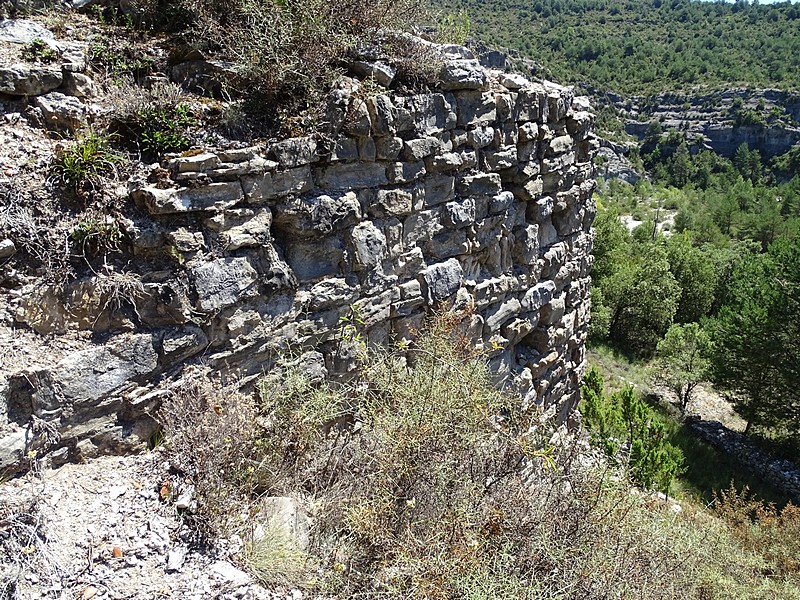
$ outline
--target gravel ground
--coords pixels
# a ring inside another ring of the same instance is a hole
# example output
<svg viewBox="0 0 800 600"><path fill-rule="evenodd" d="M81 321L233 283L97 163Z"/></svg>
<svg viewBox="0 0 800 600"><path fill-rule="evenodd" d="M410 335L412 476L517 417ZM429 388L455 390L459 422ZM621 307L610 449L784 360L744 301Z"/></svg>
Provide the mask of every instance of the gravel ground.
<svg viewBox="0 0 800 600"><path fill-rule="evenodd" d="M191 543L192 533L182 522L173 505L162 503L159 492L170 468L159 451L122 457L102 457L83 464L71 464L5 482L0 487L0 596L23 599L55 598L64 599L147 599L160 598L301 599L300 590L266 590L242 570L238 560L242 553L242 541L236 536L218 542L213 549L202 549Z"/></svg>

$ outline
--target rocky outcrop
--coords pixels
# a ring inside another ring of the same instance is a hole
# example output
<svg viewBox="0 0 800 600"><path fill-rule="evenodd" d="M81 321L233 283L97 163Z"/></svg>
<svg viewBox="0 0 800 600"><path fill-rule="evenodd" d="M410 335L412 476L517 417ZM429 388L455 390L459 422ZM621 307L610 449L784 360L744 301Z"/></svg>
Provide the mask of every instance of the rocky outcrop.
<svg viewBox="0 0 800 600"><path fill-rule="evenodd" d="M174 157L130 182L130 195L136 207L119 224L130 242L131 272L80 279L61 290L29 286L23 292L16 319L44 335L90 329L98 342L53 364L31 364L0 379L5 414L0 415L0 468L15 470L33 449L66 461L141 443L153 429L152 413L163 391L187 363L198 363L247 384L269 369L283 352L291 349L318 371L337 377L353 366L342 328L349 322L370 345L415 337L432 309L461 310L464 332L488 355L498 383L516 390L526 404L557 405L564 420L578 401L588 323L594 187L592 159L599 146L591 131L593 120L587 101L554 84L533 82L481 67L465 47L443 52L442 89L415 95L367 94L357 80L344 80L330 98L327 115L331 128L323 135L297 137L245 148L209 148Z"/></svg>
<svg viewBox="0 0 800 600"><path fill-rule="evenodd" d="M640 139L644 138L651 123L655 121L660 124L662 131L674 130L684 132L692 144L699 148L709 149L724 156L732 157L738 147L745 142L750 149L758 149L765 158L783 154L800 141L800 95L780 90L760 90L733 89L698 95L664 94L648 98L636 97L627 99L606 95L604 99L626 116L625 129L627 133ZM751 122L736 115L742 111L750 111L750 117L761 122Z"/></svg>

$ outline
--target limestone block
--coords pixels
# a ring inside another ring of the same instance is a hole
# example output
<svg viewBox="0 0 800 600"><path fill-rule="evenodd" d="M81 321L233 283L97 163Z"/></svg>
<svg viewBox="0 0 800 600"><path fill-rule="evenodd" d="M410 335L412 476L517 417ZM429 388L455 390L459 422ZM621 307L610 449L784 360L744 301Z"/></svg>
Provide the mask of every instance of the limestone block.
<svg viewBox="0 0 800 600"><path fill-rule="evenodd" d="M458 229L465 227L475 222L475 202L473 198L469 198L459 201L449 202L445 204L443 214L442 212L443 221L447 226Z"/></svg>
<svg viewBox="0 0 800 600"><path fill-rule="evenodd" d="M520 265L530 265L535 263L538 257L539 247L538 232L539 228L538 224L530 224L525 227L514 230L515 238L513 249L512 251L515 262Z"/></svg>
<svg viewBox="0 0 800 600"><path fill-rule="evenodd" d="M10 257L16 253L16 247L14 243L11 239L2 239L0 242L0 259L4 259Z"/></svg>
<svg viewBox="0 0 800 600"><path fill-rule="evenodd" d="M460 169L463 165L464 161L464 154L462 153L448 152L437 156L430 156L425 159L426 170L430 173L446 172Z"/></svg>
<svg viewBox="0 0 800 600"><path fill-rule="evenodd" d="M540 84L531 84L519 90L515 110L514 119L518 122L524 122L529 121L542 122L547 120L547 92Z"/></svg>
<svg viewBox="0 0 800 600"><path fill-rule="evenodd" d="M568 152L572 150L574 142L572 137L568 135L564 135L551 139L546 149L545 156L549 158Z"/></svg>
<svg viewBox="0 0 800 600"><path fill-rule="evenodd" d="M158 368L158 356L154 347L152 334L124 334L115 337L103 345L72 353L59 362L52 371L52 379L58 383L60 392L63 398L86 403L97 400L119 389L133 380L149 374Z"/></svg>
<svg viewBox="0 0 800 600"><path fill-rule="evenodd" d="M406 246L411 246L423 240L431 239L444 228L440 222L440 215L438 211L434 210L426 210L424 211L416 212L405 219L403 225L403 238Z"/></svg>
<svg viewBox="0 0 800 600"><path fill-rule="evenodd" d="M343 240L339 237L329 237L319 239L305 239L301 238L290 240L285 250L287 262L298 279L303 281L321 279L319 278L341 275L345 249Z"/></svg>
<svg viewBox="0 0 800 600"><path fill-rule="evenodd" d="M422 295L421 287L419 281L415 280L411 280L402 284L399 286L400 294L400 298L404 300L415 298L420 298Z"/></svg>
<svg viewBox="0 0 800 600"><path fill-rule="evenodd" d="M347 136L341 135L336 140L330 159L333 161L351 161L358 160L359 156L359 149L357 140Z"/></svg>
<svg viewBox="0 0 800 600"><path fill-rule="evenodd" d="M19 63L11 65L0 66L0 93L19 96L36 96L45 94L59 87L63 81L63 75L60 67L34 66Z"/></svg>
<svg viewBox="0 0 800 600"><path fill-rule="evenodd" d="M520 143L536 142L538 138L539 130L537 124L532 122L527 122L519 126L518 131L518 138Z"/></svg>
<svg viewBox="0 0 800 600"><path fill-rule="evenodd" d="M517 298L512 298L507 300L492 310L489 310L484 313L485 322L484 331L488 333L497 333L502 325L519 314L521 310L521 303Z"/></svg>
<svg viewBox="0 0 800 600"><path fill-rule="evenodd" d="M257 291L258 274L247 259L242 257L219 258L208 263L204 263L190 269L190 277L193 281L197 296L196 309L205 312L213 312L237 303L242 299L254 295Z"/></svg>
<svg viewBox="0 0 800 600"><path fill-rule="evenodd" d="M88 76L82 73L75 73L68 71L63 71L63 82L61 87L65 94L81 98L94 98L97 94L97 89L92 79Z"/></svg>
<svg viewBox="0 0 800 600"><path fill-rule="evenodd" d="M487 210L489 215L499 215L505 213L514 202L515 200L513 193L509 191L504 191L490 199L488 203Z"/></svg>
<svg viewBox="0 0 800 600"><path fill-rule="evenodd" d="M345 133L352 136L361 137L370 135L371 129L371 125L370 114L366 102L359 98L354 98L347 114L342 128Z"/></svg>
<svg viewBox="0 0 800 600"><path fill-rule="evenodd" d="M557 364L560 357L559 352L553 351L544 355L537 353L526 363L526 367L530 370L531 374L534 379L539 379L546 374L547 371Z"/></svg>
<svg viewBox="0 0 800 600"><path fill-rule="evenodd" d="M479 173L481 174L463 176L459 177L456 187L458 194L463 196L480 195L491 196L499 194L502 190L501 177L495 173Z"/></svg>
<svg viewBox="0 0 800 600"><path fill-rule="evenodd" d="M537 316L533 314L522 315L522 318L515 318L501 327L501 333L503 337L509 340L510 344L514 345L527 336L537 326Z"/></svg>
<svg viewBox="0 0 800 600"><path fill-rule="evenodd" d="M272 179L273 193L277 196L283 196L289 194L301 194L310 191L314 186L311 170L309 166L303 166L296 168L272 173Z"/></svg>
<svg viewBox="0 0 800 600"><path fill-rule="evenodd" d="M215 153L205 152L194 156L180 157L169 161L168 166L174 173L202 172L220 167L221 162L219 158Z"/></svg>
<svg viewBox="0 0 800 600"><path fill-rule="evenodd" d="M398 131L414 131L423 136L434 135L453 128L456 123L456 115L451 105L443 94L419 94L398 100L398 114L396 124Z"/></svg>
<svg viewBox="0 0 800 600"><path fill-rule="evenodd" d="M340 277L332 277L324 280L314 285L309 291L310 299L310 307L312 311L321 311L336 306L348 306L354 302L358 297L360 291L356 281L352 282Z"/></svg>
<svg viewBox="0 0 800 600"><path fill-rule="evenodd" d="M268 244L271 240L272 213L267 207L256 211L241 209L234 211L227 211L207 221L210 227L217 228L220 233L220 240L227 251L233 251L245 247L258 247Z"/></svg>
<svg viewBox="0 0 800 600"><path fill-rule="evenodd" d="M181 227L167 234L167 238L172 246L179 252L196 252L205 246L202 232L190 232L186 227Z"/></svg>
<svg viewBox="0 0 800 600"><path fill-rule="evenodd" d="M514 91L521 89L530 84L530 81L520 74L516 73L501 73L498 77L499 83L508 89Z"/></svg>
<svg viewBox="0 0 800 600"><path fill-rule="evenodd" d="M446 230L439 233L432 238L425 242L424 247L425 255L429 258L435 260L442 260L453 257L465 255L469 252L470 246L465 229L458 230Z"/></svg>
<svg viewBox="0 0 800 600"><path fill-rule="evenodd" d="M355 61L350 66L350 70L356 75L362 78L368 78L372 79L381 86L388 88L391 84L396 74L396 70L391 66L379 61L374 62L360 61Z"/></svg>
<svg viewBox="0 0 800 600"><path fill-rule="evenodd" d="M391 134L395 131L394 124L396 110L392 101L388 95L380 95L371 97L366 100L366 104L370 118L372 131L375 136L385 136Z"/></svg>
<svg viewBox="0 0 800 600"><path fill-rule="evenodd" d="M376 158L380 160L396 161L399 156L403 148L404 142L400 137L387 136L373 138L374 140L376 151Z"/></svg>
<svg viewBox="0 0 800 600"><path fill-rule="evenodd" d="M274 222L277 228L293 236L304 237L320 236L335 231L340 231L357 223L361 218L361 207L355 192L348 192L335 197L324 195L298 198L290 197L276 207Z"/></svg>
<svg viewBox="0 0 800 600"><path fill-rule="evenodd" d="M561 296L554 298L548 303L542 306L539 311L539 322L544 325L548 326L553 325L560 324L565 314L565 295L562 294Z"/></svg>
<svg viewBox="0 0 800 600"><path fill-rule="evenodd" d="M78 131L88 124L89 109L80 99L57 92L52 92L34 99L34 105L41 110L44 122L50 129Z"/></svg>
<svg viewBox="0 0 800 600"><path fill-rule="evenodd" d="M331 190L347 190L377 187L389 183L386 166L381 163L360 163L347 163L333 164L326 168L319 169L317 177L317 183L320 188Z"/></svg>
<svg viewBox="0 0 800 600"><path fill-rule="evenodd" d="M477 59L458 59L446 61L441 70L439 76L440 88L446 91L461 90L480 90L485 89L488 85L488 77L485 70Z"/></svg>
<svg viewBox="0 0 800 600"><path fill-rule="evenodd" d="M413 207L413 197L410 191L403 189L391 189L389 190L378 190L376 196L375 204L370 208L370 212L378 216L405 216L411 214Z"/></svg>
<svg viewBox="0 0 800 600"><path fill-rule="evenodd" d="M251 203L259 203L265 200L273 198L277 195L271 172L258 176L246 176L241 178L241 183L246 200Z"/></svg>
<svg viewBox="0 0 800 600"><path fill-rule="evenodd" d="M195 326L190 325L182 329L169 330L164 335L161 341L162 359L163 365L167 368L184 360L196 354L204 349L208 344L208 339L201 329Z"/></svg>
<svg viewBox="0 0 800 600"><path fill-rule="evenodd" d="M358 156L360 160L368 162L375 161L377 156L377 149L374 140L370 137L361 137L358 142Z"/></svg>
<svg viewBox="0 0 800 600"><path fill-rule="evenodd" d="M566 88L562 88L557 92L552 92L548 94L548 109L549 113L548 117L551 122L558 122L565 118L569 109L571 109L572 103L572 95Z"/></svg>
<svg viewBox="0 0 800 600"><path fill-rule="evenodd" d="M258 157L261 151L261 148L257 146L253 146L236 149L236 148L218 151L217 154L219 160L225 163L237 163L250 161Z"/></svg>
<svg viewBox="0 0 800 600"><path fill-rule="evenodd" d="M270 154L276 159L282 168L294 168L300 166L309 164L317 160L317 143L311 136L292 138L278 142L270 146Z"/></svg>
<svg viewBox="0 0 800 600"><path fill-rule="evenodd" d="M481 126L469 131L467 135L469 144L474 148L477 149L483 148L493 143L495 135L495 131L493 127L489 126Z"/></svg>
<svg viewBox="0 0 800 600"><path fill-rule="evenodd" d="M560 236L566 236L579 231L583 228L584 215L585 211L579 206L574 206L553 215L552 220L554 226Z"/></svg>
<svg viewBox="0 0 800 600"><path fill-rule="evenodd" d="M515 93L499 93L495 96L497 120L504 123L508 121L512 121L515 113L515 109L517 94Z"/></svg>
<svg viewBox="0 0 800 600"><path fill-rule="evenodd" d="M364 326L368 329L390 318L391 307L393 303L397 303L400 299L400 293L398 287L394 286L389 289L375 296L364 298L355 303L364 321Z"/></svg>
<svg viewBox="0 0 800 600"><path fill-rule="evenodd" d="M389 164L386 170L386 175L389 181L394 184L410 183L424 176L426 172L424 161L410 163L406 162L398 162Z"/></svg>
<svg viewBox="0 0 800 600"><path fill-rule="evenodd" d="M161 189L153 187L140 188L133 191L131 195L133 199L139 206L144 208L153 216L190 212L219 211L232 207L245 197L241 184L237 181L225 183L214 183L194 188L176 189Z"/></svg>
<svg viewBox="0 0 800 600"><path fill-rule="evenodd" d="M554 282L549 280L541 282L527 290L521 302L522 309L527 312L537 311L544 305L551 301L556 291L556 287Z"/></svg>
<svg viewBox="0 0 800 600"><path fill-rule="evenodd" d="M554 199L550 196L545 196L534 202L529 204L529 213L532 219L537 222L544 220L552 215L554 207Z"/></svg>
<svg viewBox="0 0 800 600"><path fill-rule="evenodd" d="M432 265L423 270L419 280L422 287L422 292L428 304L431 305L450 297L460 288L463 280L463 271L461 265L458 260L452 258L446 261Z"/></svg>
<svg viewBox="0 0 800 600"><path fill-rule="evenodd" d="M353 248L353 270L358 271L368 269L372 269L380 265L388 257L387 243L386 238L382 231L375 226L371 221L364 221L355 226L351 233L351 241Z"/></svg>
<svg viewBox="0 0 800 600"><path fill-rule="evenodd" d="M413 139L405 142L402 150L401 157L404 161L411 162L419 161L438 152L441 146L440 139L433 137L427 137L419 139Z"/></svg>
<svg viewBox="0 0 800 600"><path fill-rule="evenodd" d="M425 179L425 206L434 206L452 199L455 193L455 177L443 174L432 174Z"/></svg>
<svg viewBox="0 0 800 600"><path fill-rule="evenodd" d="M489 151L484 154L487 168L490 171L498 171L511 168L518 164L517 150L516 146L507 146L495 151Z"/></svg>
<svg viewBox="0 0 800 600"><path fill-rule="evenodd" d="M576 141L580 141L586 138L590 131L594 121L594 116L589 112L581 111L577 111L567 118L566 123L568 133L574 137Z"/></svg>
<svg viewBox="0 0 800 600"><path fill-rule="evenodd" d="M496 102L495 95L491 93L471 92L459 92L456 94L457 114L458 114L457 125L465 127L489 123L496 120Z"/></svg>

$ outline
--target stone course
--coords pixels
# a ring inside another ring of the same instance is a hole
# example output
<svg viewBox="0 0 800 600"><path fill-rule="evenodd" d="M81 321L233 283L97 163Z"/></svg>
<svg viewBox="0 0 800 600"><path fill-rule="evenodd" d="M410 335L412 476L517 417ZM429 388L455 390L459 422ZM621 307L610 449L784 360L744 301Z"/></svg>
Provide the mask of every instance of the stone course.
<svg viewBox="0 0 800 600"><path fill-rule="evenodd" d="M5 425L0 426L0 468L14 470L31 449L58 452L67 459L78 459L109 450L109 436L119 444L140 445L154 424L150 416L159 396L157 387L193 362L240 377L245 386L271 367L284 350L314 351L322 370L332 377L349 370L341 345L342 318L355 313L364 321L363 336L371 345L412 338L433 309L464 310L465 330L488 356L498 383L517 392L525 404L557 405L564 421L578 402L588 328L594 185L592 159L599 147L584 99L574 99L572 90L547 82L534 82L482 67L466 48L448 47L439 90L408 96L390 92L363 98L357 80L346 80L331 97L330 114L345 114L325 134L281 140L247 148L215 149L169 158L157 170L171 175L154 186L143 177L130 182L130 194L139 210L123 223L140 276L141 289L126 302L103 303L101 283L74 282L75 292L57 297L45 290L18 310L17 320L44 334L89 328L106 340L83 356L77 354L53 367L32 365L24 371L0 376L0 396L9 399ZM391 77L380 65L364 64L357 72ZM63 435L70 428L97 421L103 426ZM52 306L59 319L42 318L41 306Z"/></svg>

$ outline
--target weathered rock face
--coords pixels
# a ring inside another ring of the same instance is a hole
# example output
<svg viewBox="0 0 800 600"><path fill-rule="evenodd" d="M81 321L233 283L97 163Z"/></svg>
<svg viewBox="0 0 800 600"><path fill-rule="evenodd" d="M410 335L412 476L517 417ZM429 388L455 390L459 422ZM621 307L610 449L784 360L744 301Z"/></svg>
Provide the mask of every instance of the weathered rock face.
<svg viewBox="0 0 800 600"><path fill-rule="evenodd" d="M690 144L702 149L709 149L724 156L732 157L739 146L745 142L750 149L757 149L767 158L785 153L800 141L800 95L780 90L762 90L732 89L698 96L670 94L664 94L649 98L635 97L628 99L608 95L603 99L611 104L629 119L625 123L626 132L641 139L645 137L651 122L658 121L663 131L673 130L685 131ZM737 124L734 117L735 102L741 102L741 107L753 111L766 118L763 124Z"/></svg>
<svg viewBox="0 0 800 600"><path fill-rule="evenodd" d="M79 457L106 450L108 435L133 444L152 422L146 415L158 399L157 380L168 381L188 363L198 362L220 371L235 373L246 383L269 367L290 346L315 358L314 369L333 375L348 369L341 342L342 318L358 314L369 344L412 337L435 307L464 310L466 332L489 354L498 382L519 391L526 404L558 405L565 419L578 400L589 314L590 229L594 216L592 159L599 146L591 131L593 120L584 101L574 99L571 90L551 84L533 83L484 68L463 49L446 62L444 90L411 96L387 94L363 98L352 81L337 91L329 111L336 126L327 136L295 138L255 147L207 151L172 159L162 166L159 186L131 181L131 195L141 211L125 224L140 284L121 289L97 278L76 282L61 295L39 291L38 300L23 304L16 318L43 333L85 328L107 338L104 343L50 366L33 365L0 381L7 410L0 434L0 467L14 468L32 447Z"/></svg>

